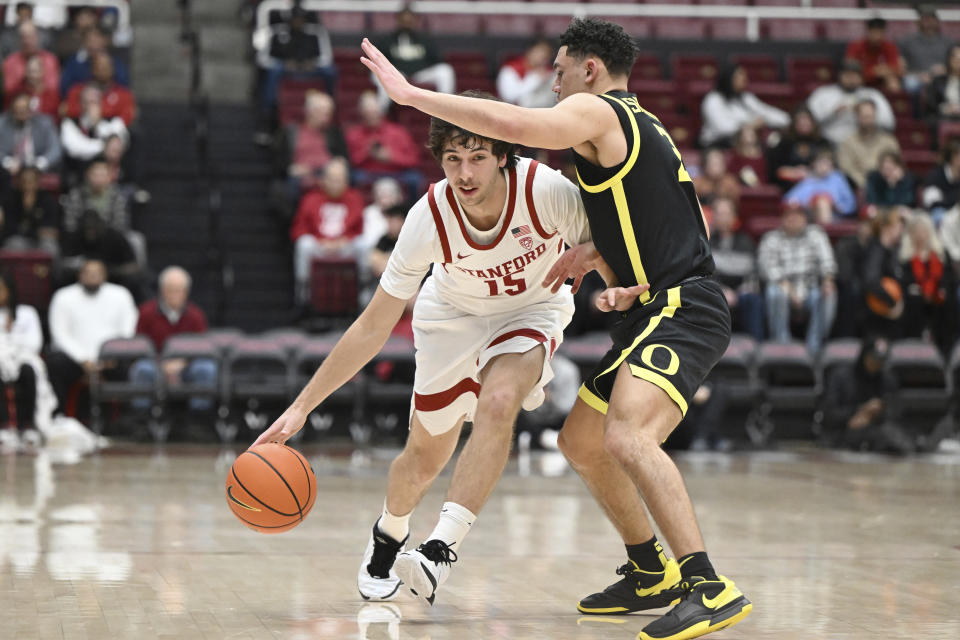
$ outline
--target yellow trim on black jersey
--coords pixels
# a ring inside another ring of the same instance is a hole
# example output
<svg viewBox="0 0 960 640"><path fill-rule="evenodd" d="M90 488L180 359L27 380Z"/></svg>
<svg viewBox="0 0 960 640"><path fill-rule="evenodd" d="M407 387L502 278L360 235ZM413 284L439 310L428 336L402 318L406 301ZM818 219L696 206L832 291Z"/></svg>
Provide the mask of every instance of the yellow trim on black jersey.
<svg viewBox="0 0 960 640"><path fill-rule="evenodd" d="M590 193L599 193L609 188L615 183L621 181L624 176L632 169L639 155L640 145L640 140L639 129L637 124L628 105L618 98L611 96L601 95L599 97L608 99L613 104L618 105L625 110L630 121L633 135L633 145L623 167L613 176L598 185L587 185L577 171L578 180L583 189Z"/></svg>
<svg viewBox="0 0 960 640"><path fill-rule="evenodd" d="M600 413L606 416L608 409L608 403L594 393L584 384L580 388L578 392L578 397L583 400L586 404Z"/></svg>
<svg viewBox="0 0 960 640"><path fill-rule="evenodd" d="M633 226L622 180L610 187L619 219L624 241L637 284L649 284L641 259L636 235ZM646 304L650 299L649 289L639 296L640 304Z"/></svg>

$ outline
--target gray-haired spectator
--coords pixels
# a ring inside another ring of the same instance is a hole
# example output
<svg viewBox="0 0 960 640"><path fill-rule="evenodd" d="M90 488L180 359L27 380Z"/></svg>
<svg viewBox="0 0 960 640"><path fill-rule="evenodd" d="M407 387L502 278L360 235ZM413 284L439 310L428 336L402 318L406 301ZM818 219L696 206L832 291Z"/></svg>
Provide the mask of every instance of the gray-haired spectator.
<svg viewBox="0 0 960 640"><path fill-rule="evenodd" d="M829 240L822 228L808 222L806 214L801 207L788 203L783 214L781 228L766 233L759 244L758 259L761 275L766 281L766 297L768 328L772 340L787 343L791 337L791 319L804 320L807 324L806 343L810 353L818 353L831 328L836 313L837 295L835 281L837 266Z"/></svg>
<svg viewBox="0 0 960 640"><path fill-rule="evenodd" d="M302 192L318 186L325 166L334 157L347 155L347 147L341 128L334 118L336 104L329 94L312 90L307 92L304 103L304 119L302 123L289 125L286 129L280 156L288 177L287 182L288 198L294 207L299 200Z"/></svg>
<svg viewBox="0 0 960 640"><path fill-rule="evenodd" d="M17 176L22 168L30 166L35 167L41 171L55 170L60 163L62 152L59 139L53 120L45 114L35 114L30 110L30 97L24 94L16 96L8 110L0 120L0 164L12 176Z"/></svg>

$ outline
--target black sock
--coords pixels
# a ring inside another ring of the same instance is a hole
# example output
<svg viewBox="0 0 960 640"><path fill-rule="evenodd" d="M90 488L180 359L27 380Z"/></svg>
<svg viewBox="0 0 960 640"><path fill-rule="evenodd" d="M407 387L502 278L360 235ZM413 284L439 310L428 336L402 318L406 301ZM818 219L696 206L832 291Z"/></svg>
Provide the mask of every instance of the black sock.
<svg viewBox="0 0 960 640"><path fill-rule="evenodd" d="M640 570L648 572L659 572L663 571L666 559L665 558L662 547L655 536L646 542L634 545L625 545L628 558L634 562Z"/></svg>
<svg viewBox="0 0 960 640"><path fill-rule="evenodd" d="M681 575L684 580L688 580L695 576L703 577L708 580L718 580L718 577L705 551L688 554L679 559Z"/></svg>

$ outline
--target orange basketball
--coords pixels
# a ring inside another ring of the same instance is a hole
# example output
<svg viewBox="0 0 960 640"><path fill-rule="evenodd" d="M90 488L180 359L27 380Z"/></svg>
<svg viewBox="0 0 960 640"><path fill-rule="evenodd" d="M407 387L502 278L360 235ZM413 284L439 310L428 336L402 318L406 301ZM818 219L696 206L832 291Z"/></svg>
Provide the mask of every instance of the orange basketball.
<svg viewBox="0 0 960 640"><path fill-rule="evenodd" d="M262 533L279 533L294 528L306 517L313 505L316 495L316 478L307 460L296 450L278 443L267 443L250 448L236 459L229 472L225 483L227 503L236 517L247 526Z"/></svg>
<svg viewBox="0 0 960 640"><path fill-rule="evenodd" d="M879 297L872 293L868 293L866 299L868 307L876 314L885 317L889 315L893 307ZM893 300L895 305L902 299L902 290L900 284L894 279L890 277L884 277L881 281L881 285L886 292Z"/></svg>

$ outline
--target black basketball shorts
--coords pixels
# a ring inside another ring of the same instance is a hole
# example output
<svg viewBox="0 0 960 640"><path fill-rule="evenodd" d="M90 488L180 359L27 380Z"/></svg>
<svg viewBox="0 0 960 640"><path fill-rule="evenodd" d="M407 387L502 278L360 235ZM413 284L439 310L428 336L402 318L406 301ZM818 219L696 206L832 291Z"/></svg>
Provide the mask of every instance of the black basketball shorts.
<svg viewBox="0 0 960 640"><path fill-rule="evenodd" d="M702 277L688 280L675 287L660 291L645 304L636 306L624 314L623 318L611 331L613 345L580 387L579 397L595 409L606 415L618 369L626 362L634 377L648 381L664 390L685 415L691 398L728 346L731 333L730 311L720 286L713 279Z"/></svg>

